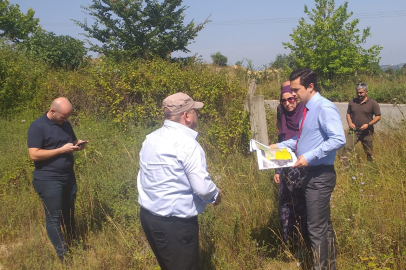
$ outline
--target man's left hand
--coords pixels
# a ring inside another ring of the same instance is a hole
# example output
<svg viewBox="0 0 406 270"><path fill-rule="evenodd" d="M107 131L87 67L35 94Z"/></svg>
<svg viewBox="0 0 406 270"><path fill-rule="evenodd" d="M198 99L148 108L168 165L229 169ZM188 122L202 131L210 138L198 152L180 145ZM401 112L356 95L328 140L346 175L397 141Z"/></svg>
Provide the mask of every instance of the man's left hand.
<svg viewBox="0 0 406 270"><path fill-rule="evenodd" d="M218 194L216 199L214 203L212 204L215 206L219 205L221 203L222 195L223 197L223 192L222 190L218 188Z"/></svg>
<svg viewBox="0 0 406 270"><path fill-rule="evenodd" d="M83 143L82 145L78 146L79 148L78 147L77 151L83 150L88 142L89 141L77 140L79 141L75 144L77 145L81 143ZM82 142L86 142L84 143Z"/></svg>
<svg viewBox="0 0 406 270"><path fill-rule="evenodd" d="M360 131L368 129L369 125L367 124L362 125L359 129L362 130Z"/></svg>
<svg viewBox="0 0 406 270"><path fill-rule="evenodd" d="M301 167L306 167L308 166L308 162L306 160L303 156L302 154L301 157L300 155L296 162L292 167L294 168Z"/></svg>

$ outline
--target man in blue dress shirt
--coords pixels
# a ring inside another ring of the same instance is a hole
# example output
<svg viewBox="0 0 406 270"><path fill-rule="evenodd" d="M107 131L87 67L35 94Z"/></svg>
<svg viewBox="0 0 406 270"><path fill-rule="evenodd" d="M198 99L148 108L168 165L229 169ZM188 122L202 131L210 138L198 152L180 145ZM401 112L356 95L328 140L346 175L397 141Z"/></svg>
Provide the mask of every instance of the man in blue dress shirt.
<svg viewBox="0 0 406 270"><path fill-rule="evenodd" d="M207 170L205 152L196 140L198 133L194 130L197 125L197 117L195 109L203 108L203 103L194 101L190 96L180 92L169 96L163 101L164 114L166 119L162 127L148 135L143 143L140 153L140 169L137 180L137 184L139 195L138 201L141 206L140 217L143 230L162 270L191 270L198 269L198 259L199 247L197 215L203 211L207 204L217 205L221 202L222 192L212 181Z"/></svg>
<svg viewBox="0 0 406 270"><path fill-rule="evenodd" d="M300 127L299 135L281 143L271 145L271 148L286 147L295 151L298 158L296 164L292 167L302 168L304 172L302 187L304 189L306 200L308 229L313 253L313 269L336 269L335 260L335 244L333 227L330 218L330 199L336 183L336 173L334 169L334 162L337 150L345 145L345 136L338 110L334 104L320 95L317 86L317 75L312 69L301 69L291 72L290 79L291 89L298 103L304 104L305 106L302 119L300 123Z"/></svg>

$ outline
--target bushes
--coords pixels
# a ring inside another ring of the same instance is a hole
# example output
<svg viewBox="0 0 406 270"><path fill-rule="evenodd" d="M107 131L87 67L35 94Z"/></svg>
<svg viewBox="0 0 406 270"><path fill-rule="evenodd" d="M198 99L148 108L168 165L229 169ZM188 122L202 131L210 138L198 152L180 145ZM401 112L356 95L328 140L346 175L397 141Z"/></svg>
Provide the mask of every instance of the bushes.
<svg viewBox="0 0 406 270"><path fill-rule="evenodd" d="M87 116L93 115L99 118L112 118L115 123L125 129L130 125L139 126L156 126L163 123L162 102L165 97L181 90L196 99L202 101L206 104L203 109L199 110L199 121L201 129L208 133L202 141L224 153L248 145L249 121L243 109L243 102L245 95L245 90L237 79L224 73L215 73L207 66L195 63L185 66L180 63L173 63L160 59L148 60L138 60L119 64L103 58L94 65L76 72L53 71L38 98L49 103L51 99L49 93L67 96L72 102L76 110Z"/></svg>
<svg viewBox="0 0 406 270"><path fill-rule="evenodd" d="M40 88L45 78L44 76L48 71L47 67L40 61L34 61L21 52L10 46L0 43L0 114L3 116L8 116L14 113L30 106L35 106L32 102Z"/></svg>
<svg viewBox="0 0 406 270"><path fill-rule="evenodd" d="M213 61L213 63L219 66L227 66L227 64L228 60L226 56L223 55L219 52L218 52L214 54L211 54L211 57Z"/></svg>
<svg viewBox="0 0 406 270"><path fill-rule="evenodd" d="M108 118L124 130L131 125L136 126L157 126L163 122L162 102L165 97L176 92L183 91L197 100L205 102L204 109L199 110L199 121L201 129L207 134L204 138L202 143L222 153L228 153L237 149L247 148L249 136L249 120L243 108L246 91L237 78L224 72L215 72L209 66L199 63L190 63L186 66L180 62L174 63L158 58L150 60L137 60L119 63L103 58L96 60L90 65L75 71L57 70L48 69L43 63L33 61L22 53L17 52L4 45L0 50L2 57L0 61L0 76L3 80L0 84L0 103L3 114L9 114L22 109L29 105L41 112L45 111L53 99L59 96L65 96L71 100L75 110L75 114L79 113L85 116L93 116L97 119Z"/></svg>

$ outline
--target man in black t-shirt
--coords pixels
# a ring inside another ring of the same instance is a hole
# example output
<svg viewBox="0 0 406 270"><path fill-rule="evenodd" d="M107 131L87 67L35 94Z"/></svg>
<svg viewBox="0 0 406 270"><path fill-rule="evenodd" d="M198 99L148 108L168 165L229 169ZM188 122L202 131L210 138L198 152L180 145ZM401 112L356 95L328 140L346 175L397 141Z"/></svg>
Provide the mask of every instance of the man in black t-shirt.
<svg viewBox="0 0 406 270"><path fill-rule="evenodd" d="M75 237L74 205L77 191L76 180L73 168L74 163L73 152L84 148L87 141L77 140L71 125L68 119L72 113L72 105L66 98L61 97L54 100L50 106L50 110L31 124L28 133L27 144L30 158L34 161L35 169L33 173L33 186L35 190L39 195L43 203L46 219L46 228L48 236L52 243L61 262L68 251L67 245L71 245ZM66 243L62 234L61 225L66 235Z"/></svg>
<svg viewBox="0 0 406 270"><path fill-rule="evenodd" d="M368 86L364 83L360 83L356 85L357 98L352 99L349 103L346 117L349 127L349 132L346 137L346 142L341 159L346 167L348 165L347 156L349 152L351 152L359 140L362 144L367 156L367 161L373 161L373 137L374 129L373 125L377 123L381 118L381 114L379 105L375 100L368 98Z"/></svg>

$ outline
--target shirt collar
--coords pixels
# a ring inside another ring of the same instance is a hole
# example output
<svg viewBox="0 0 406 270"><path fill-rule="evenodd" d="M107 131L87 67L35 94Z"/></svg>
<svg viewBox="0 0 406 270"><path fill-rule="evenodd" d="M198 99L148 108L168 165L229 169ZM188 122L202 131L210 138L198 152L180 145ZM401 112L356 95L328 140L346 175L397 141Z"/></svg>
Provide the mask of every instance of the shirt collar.
<svg viewBox="0 0 406 270"><path fill-rule="evenodd" d="M182 124L169 120L165 120L164 125L165 126L173 127L180 130L189 136L196 140L197 136L198 136L198 132Z"/></svg>
<svg viewBox="0 0 406 270"><path fill-rule="evenodd" d="M367 103L370 99L371 98L367 97L366 101L362 102L361 101L357 96L357 103L359 104L363 104Z"/></svg>
<svg viewBox="0 0 406 270"><path fill-rule="evenodd" d="M321 96L319 92L317 92L308 102L305 107L310 111L314 108L317 102L317 101L321 99Z"/></svg>
<svg viewBox="0 0 406 270"><path fill-rule="evenodd" d="M47 117L47 112L44 112L46 113L42 116L44 117L46 122L50 125L57 125L57 124Z"/></svg>

